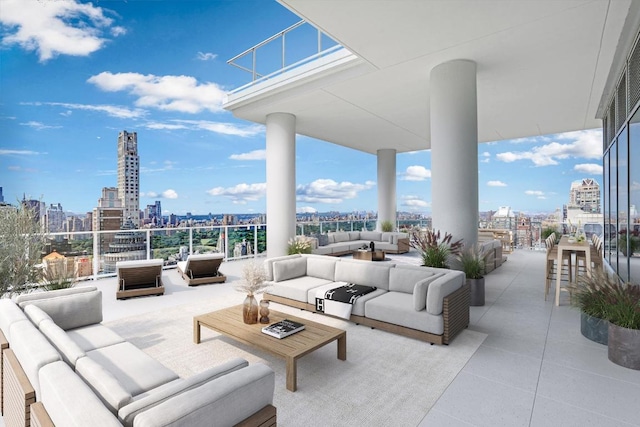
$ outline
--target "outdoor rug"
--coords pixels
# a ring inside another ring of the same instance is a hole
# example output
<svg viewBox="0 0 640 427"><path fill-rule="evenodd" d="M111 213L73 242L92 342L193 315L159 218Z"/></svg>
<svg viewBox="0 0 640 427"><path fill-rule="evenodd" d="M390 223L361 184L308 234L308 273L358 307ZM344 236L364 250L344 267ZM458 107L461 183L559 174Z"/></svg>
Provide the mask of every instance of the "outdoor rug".
<svg viewBox="0 0 640 427"><path fill-rule="evenodd" d="M271 367L276 373L274 404L277 408L278 425L284 427L303 426L417 426L430 409L485 339L486 334L466 329L447 346L439 346L354 324L350 322L304 311L277 304L271 304L270 308L347 330L347 361L337 360L336 342L333 342L298 360L298 390L292 393L285 388L285 361L253 347L242 344L203 327L201 344L193 344L193 316L237 304L244 298L238 293L230 295L108 322L107 326L181 376L188 377L234 357L241 357L252 363L262 362Z"/></svg>

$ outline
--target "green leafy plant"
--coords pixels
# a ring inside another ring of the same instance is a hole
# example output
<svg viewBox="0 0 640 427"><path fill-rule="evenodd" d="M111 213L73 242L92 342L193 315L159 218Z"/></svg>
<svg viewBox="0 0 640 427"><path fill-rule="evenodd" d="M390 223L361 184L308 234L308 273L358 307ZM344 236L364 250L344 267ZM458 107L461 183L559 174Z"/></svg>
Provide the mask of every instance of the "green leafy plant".
<svg viewBox="0 0 640 427"><path fill-rule="evenodd" d="M460 254L463 246L461 239L452 243L452 235L447 233L440 240L440 231L435 231L431 229L422 230L418 228L413 228L410 232L410 246L420 252L423 266L438 268L449 268L448 264L450 255L456 256Z"/></svg>
<svg viewBox="0 0 640 427"><path fill-rule="evenodd" d="M0 208L0 296L6 294L10 295L28 292L36 288L41 278L42 271L35 266L41 262L41 257L46 241L46 237L41 231L40 226L36 220L34 212L28 207L21 204L18 208L11 206Z"/></svg>
<svg viewBox="0 0 640 427"><path fill-rule="evenodd" d="M288 255L297 254L311 254L312 250L311 240L304 236L295 236L297 238L289 239L288 243L288 247L287 251Z"/></svg>
<svg viewBox="0 0 640 427"><path fill-rule="evenodd" d="M394 228L394 223L388 220L386 220L381 222L381 228L382 232L392 232Z"/></svg>
<svg viewBox="0 0 640 427"><path fill-rule="evenodd" d="M457 257L459 263L462 271L465 273L467 279L482 279L485 273L485 262L484 258L485 254L484 251L480 245L474 245L462 251Z"/></svg>
<svg viewBox="0 0 640 427"><path fill-rule="evenodd" d="M70 288L75 285L77 277L74 271L68 271L65 262L64 266L56 266L57 268L50 268L45 270L43 274L43 283L42 288L47 291Z"/></svg>
<svg viewBox="0 0 640 427"><path fill-rule="evenodd" d="M621 327L640 330L640 285L629 283L621 283L616 276L610 275L599 270L595 270L591 275L581 278L578 284L569 286L572 293L572 304L580 308L585 314L606 320Z"/></svg>

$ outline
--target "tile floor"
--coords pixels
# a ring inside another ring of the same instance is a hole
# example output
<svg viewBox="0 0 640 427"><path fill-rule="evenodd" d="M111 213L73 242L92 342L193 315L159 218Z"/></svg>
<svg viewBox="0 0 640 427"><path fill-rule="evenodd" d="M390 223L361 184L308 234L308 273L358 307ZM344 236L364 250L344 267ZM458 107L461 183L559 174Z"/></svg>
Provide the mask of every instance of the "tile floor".
<svg viewBox="0 0 640 427"><path fill-rule="evenodd" d="M545 252L517 250L508 255L508 261L486 276L486 304L482 307L472 307L470 328L487 333L488 337L423 420L421 426L640 426L640 372L618 366L607 360L607 347L587 340L580 334L579 311L569 306L568 294L561 292L561 305L557 308L550 297L543 301Z"/></svg>
<svg viewBox="0 0 640 427"><path fill-rule="evenodd" d="M606 347L587 340L579 332L579 312L568 305L568 295L562 292L561 307L555 307L551 297L545 302L543 297L545 252L517 250L508 255L508 261L486 276L486 306L471 308L471 329L487 333L488 337L422 421L419 427L434 426L640 426L640 372L620 367L608 361ZM222 292L235 292L231 285L185 288L175 270L167 270L167 295L115 301L115 277L82 284L98 286L103 292L104 322L187 303L196 299L211 298ZM244 261L224 262L222 269L231 281L240 278Z"/></svg>

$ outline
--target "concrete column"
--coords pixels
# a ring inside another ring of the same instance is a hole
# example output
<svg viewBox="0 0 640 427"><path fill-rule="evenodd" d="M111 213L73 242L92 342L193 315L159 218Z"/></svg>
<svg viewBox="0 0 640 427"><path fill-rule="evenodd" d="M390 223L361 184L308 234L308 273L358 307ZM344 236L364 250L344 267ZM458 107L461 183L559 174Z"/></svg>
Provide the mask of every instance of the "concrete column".
<svg viewBox="0 0 640 427"><path fill-rule="evenodd" d="M378 215L377 230L380 231L382 222L387 220L392 222L395 227L396 221L396 149L381 149L377 151L377 181Z"/></svg>
<svg viewBox="0 0 640 427"><path fill-rule="evenodd" d="M453 235L455 240L462 238L466 246L476 244L478 232L478 151L476 69L475 62L464 60L456 60L437 65L430 73L430 113L432 168L432 210L433 228Z"/></svg>
<svg viewBox="0 0 640 427"><path fill-rule="evenodd" d="M267 185L266 194L267 222L267 257L273 257L287 255L288 239L295 237L296 223L295 165L295 131L296 117L288 113L273 113L266 116L266 181Z"/></svg>

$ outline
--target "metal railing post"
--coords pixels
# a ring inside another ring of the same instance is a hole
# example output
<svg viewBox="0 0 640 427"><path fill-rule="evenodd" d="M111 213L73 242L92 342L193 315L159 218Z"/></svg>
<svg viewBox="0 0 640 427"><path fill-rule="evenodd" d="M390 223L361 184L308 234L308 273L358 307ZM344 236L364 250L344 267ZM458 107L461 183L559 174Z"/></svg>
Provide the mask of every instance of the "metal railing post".
<svg viewBox="0 0 640 427"><path fill-rule="evenodd" d="M193 228L189 228L189 254L193 254Z"/></svg>
<svg viewBox="0 0 640 427"><path fill-rule="evenodd" d="M93 277L93 281L97 280L99 265L99 233L95 229L92 234L93 234L93 257L92 261Z"/></svg>
<svg viewBox="0 0 640 427"><path fill-rule="evenodd" d="M151 259L151 247L150 230L149 228L146 232L146 252L147 252L146 256L147 260Z"/></svg>

